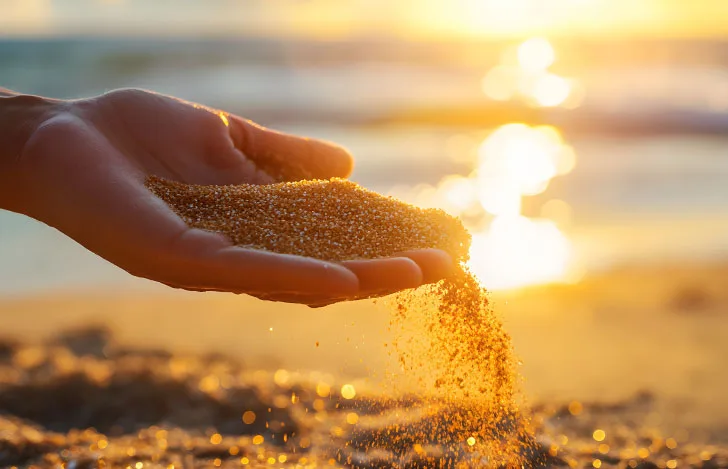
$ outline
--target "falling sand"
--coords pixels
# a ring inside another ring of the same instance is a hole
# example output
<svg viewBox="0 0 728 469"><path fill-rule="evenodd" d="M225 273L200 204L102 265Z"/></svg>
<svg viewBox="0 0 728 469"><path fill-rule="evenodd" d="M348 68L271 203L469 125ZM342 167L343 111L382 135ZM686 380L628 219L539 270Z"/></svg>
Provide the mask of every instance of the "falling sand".
<svg viewBox="0 0 728 469"><path fill-rule="evenodd" d="M397 371L390 373L390 380L420 411L416 422L394 419L386 428L373 432L363 426L359 435L355 432L340 456L350 464L371 459L383 451L389 456L384 465L415 467L521 467L531 442L527 420L518 408L516 366L510 338L489 305L485 291L464 265L468 258L470 235L459 220L439 210L421 209L367 190L349 181L336 179L274 184L270 185L208 186L187 185L153 177L147 180L147 187L165 202L190 226L225 234L237 245L281 253L301 255L332 261L387 257L406 250L432 248L444 249L456 260L459 267L453 276L436 284L400 293L387 301L393 310L391 325L395 338L390 350L398 362Z"/></svg>

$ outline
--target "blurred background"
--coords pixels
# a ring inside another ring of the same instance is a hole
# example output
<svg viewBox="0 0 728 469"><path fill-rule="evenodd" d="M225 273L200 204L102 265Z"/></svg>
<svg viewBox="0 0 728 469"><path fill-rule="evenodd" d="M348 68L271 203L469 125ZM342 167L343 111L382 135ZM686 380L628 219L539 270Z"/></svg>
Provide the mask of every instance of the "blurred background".
<svg viewBox="0 0 728 469"><path fill-rule="evenodd" d="M493 306L502 313L524 363L525 389L533 399L618 399L643 389L658 394L667 409L653 418L678 421L698 431L726 436L728 378L723 361L728 349L728 155L728 3L723 0L421 0L0 0L0 87L64 99L86 97L120 87L140 87L225 109L277 129L333 140L348 147L358 159L353 179L367 187L426 207L439 207L463 218L474 235L471 267L493 295ZM345 376L375 378L384 369L387 313L366 301L309 312L305 307L265 304L245 297L175 292L127 275L40 223L0 210L0 331L32 340L64 327L92 322L111 326L120 342L191 351L218 351L242 357L254 366L314 369Z"/></svg>

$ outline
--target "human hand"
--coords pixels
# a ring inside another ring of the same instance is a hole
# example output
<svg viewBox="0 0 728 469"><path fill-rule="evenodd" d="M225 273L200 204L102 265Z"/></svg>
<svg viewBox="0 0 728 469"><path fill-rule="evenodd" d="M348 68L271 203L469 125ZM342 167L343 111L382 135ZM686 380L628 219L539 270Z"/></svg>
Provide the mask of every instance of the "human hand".
<svg viewBox="0 0 728 469"><path fill-rule="evenodd" d="M190 184L263 184L309 178L348 177L352 167L351 155L338 146L316 140L296 137L268 130L236 116L142 90L119 90L92 99L46 102L39 125L33 128L13 163L1 173L0 205L26 214L55 227L90 250L132 274L188 290L244 293L270 300L319 305L355 298L378 296L440 280L453 270L452 259L440 250L424 250L405 253L393 258L336 263L233 246L225 236L189 227L143 185L147 176L154 175Z"/></svg>

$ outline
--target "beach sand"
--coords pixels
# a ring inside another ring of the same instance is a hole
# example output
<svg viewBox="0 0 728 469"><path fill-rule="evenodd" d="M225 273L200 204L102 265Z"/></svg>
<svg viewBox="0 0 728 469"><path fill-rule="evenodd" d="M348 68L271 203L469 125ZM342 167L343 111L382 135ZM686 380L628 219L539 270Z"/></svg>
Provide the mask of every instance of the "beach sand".
<svg viewBox="0 0 728 469"><path fill-rule="evenodd" d="M391 446L382 430L395 424L425 427L447 421L447 408L423 413L416 398L397 401L384 396L382 381L388 365L388 310L365 301L312 310L301 306L273 304L234 295L177 292L161 289L143 293L66 292L2 300L0 304L0 329L5 338L0 347L0 466L68 467L239 467L245 463L253 467L433 467L424 457L434 458L451 468L459 461L431 440ZM728 375L724 369L728 350L728 265L640 265L592 276L575 285L549 286L492 294L492 304L502 316L522 361L523 389L533 415L537 443L526 456L531 467L728 467ZM341 396L344 384L357 390L352 400ZM379 449L366 454L359 449L376 440ZM248 410L256 415L250 424L242 420Z"/></svg>

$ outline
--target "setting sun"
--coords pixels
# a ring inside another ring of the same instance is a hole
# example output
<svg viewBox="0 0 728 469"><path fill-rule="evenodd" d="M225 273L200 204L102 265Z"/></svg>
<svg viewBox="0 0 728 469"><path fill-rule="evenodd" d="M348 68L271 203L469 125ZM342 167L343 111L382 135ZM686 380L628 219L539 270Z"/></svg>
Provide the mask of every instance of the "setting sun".
<svg viewBox="0 0 728 469"><path fill-rule="evenodd" d="M555 35L602 35L609 34L639 36L647 36L656 34L672 36L704 36L725 33L727 29L728 5L721 0L709 0L698 2L667 0L644 0L637 2L630 0L454 0L450 1L428 0L416 3L418 11L414 13L422 29L436 31L441 34L489 37L522 37L536 34ZM703 15L707 11L711 12L709 16Z"/></svg>

